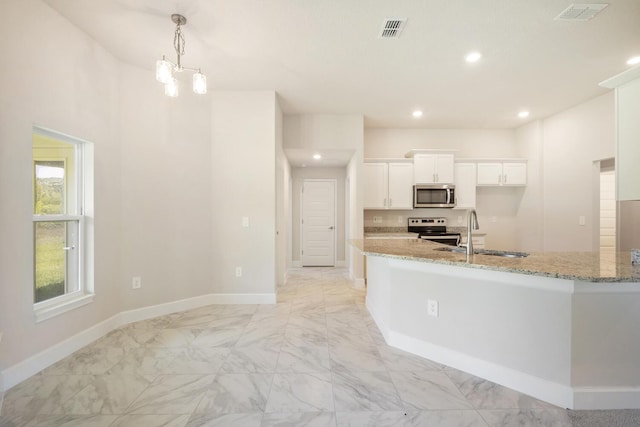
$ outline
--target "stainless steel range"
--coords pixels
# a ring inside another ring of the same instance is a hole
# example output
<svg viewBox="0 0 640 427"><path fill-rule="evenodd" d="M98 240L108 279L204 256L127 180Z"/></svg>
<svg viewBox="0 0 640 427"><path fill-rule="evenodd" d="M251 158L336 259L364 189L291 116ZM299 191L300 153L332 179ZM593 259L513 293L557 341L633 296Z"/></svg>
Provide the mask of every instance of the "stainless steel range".
<svg viewBox="0 0 640 427"><path fill-rule="evenodd" d="M432 217L430 218L408 218L408 232L419 233L419 238L453 246L457 246L460 242L461 237L460 233L453 233L447 232L447 222L446 218L438 217Z"/></svg>

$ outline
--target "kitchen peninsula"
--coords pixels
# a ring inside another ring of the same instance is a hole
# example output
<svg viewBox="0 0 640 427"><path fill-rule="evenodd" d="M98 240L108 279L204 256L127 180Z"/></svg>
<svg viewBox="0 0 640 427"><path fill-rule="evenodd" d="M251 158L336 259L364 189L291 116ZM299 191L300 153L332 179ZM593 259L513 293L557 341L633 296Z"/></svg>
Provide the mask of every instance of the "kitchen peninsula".
<svg viewBox="0 0 640 427"><path fill-rule="evenodd" d="M443 245L416 239L365 239L351 242L367 256L367 307L388 343L393 346L500 384L562 407L577 409L607 409L640 408L640 268L631 265L629 253L532 253L526 258L508 258L477 254L467 260L467 255L438 250Z"/></svg>

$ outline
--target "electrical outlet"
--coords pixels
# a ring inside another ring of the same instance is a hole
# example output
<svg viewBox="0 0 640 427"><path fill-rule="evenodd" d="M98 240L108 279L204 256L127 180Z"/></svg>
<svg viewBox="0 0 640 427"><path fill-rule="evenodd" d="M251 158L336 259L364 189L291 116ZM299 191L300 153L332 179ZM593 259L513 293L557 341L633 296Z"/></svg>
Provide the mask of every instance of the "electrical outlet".
<svg viewBox="0 0 640 427"><path fill-rule="evenodd" d="M249 217L243 217L242 220L242 226L245 227L249 227Z"/></svg>
<svg viewBox="0 0 640 427"><path fill-rule="evenodd" d="M240 267L236 267L235 272L235 276L237 277L241 277L242 275L242 268Z"/></svg>
<svg viewBox="0 0 640 427"><path fill-rule="evenodd" d="M373 223L382 223L382 217L380 216L374 216L373 219Z"/></svg>
<svg viewBox="0 0 640 427"><path fill-rule="evenodd" d="M584 216L579 216L579 218L578 222L580 226L585 226L586 222L586 217Z"/></svg>
<svg viewBox="0 0 640 427"><path fill-rule="evenodd" d="M403 223L403 216L399 215L398 218L398 223Z"/></svg>
<svg viewBox="0 0 640 427"><path fill-rule="evenodd" d="M137 276L136 276L132 278L132 289L140 289L141 287L141 277Z"/></svg>
<svg viewBox="0 0 640 427"><path fill-rule="evenodd" d="M433 300L429 299L427 302L427 313L429 316L438 317L439 313L439 304L437 300Z"/></svg>

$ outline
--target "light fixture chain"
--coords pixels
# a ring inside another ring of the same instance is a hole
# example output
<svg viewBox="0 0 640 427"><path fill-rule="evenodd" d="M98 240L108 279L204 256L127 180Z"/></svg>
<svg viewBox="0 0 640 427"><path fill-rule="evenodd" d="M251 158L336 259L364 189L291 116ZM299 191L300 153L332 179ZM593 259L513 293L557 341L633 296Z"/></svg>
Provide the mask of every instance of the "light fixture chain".
<svg viewBox="0 0 640 427"><path fill-rule="evenodd" d="M180 57L185 54L185 45L186 43L183 35L181 31L181 27L179 22L176 27L174 38L174 48L176 52L177 56L177 63L180 68L181 65Z"/></svg>

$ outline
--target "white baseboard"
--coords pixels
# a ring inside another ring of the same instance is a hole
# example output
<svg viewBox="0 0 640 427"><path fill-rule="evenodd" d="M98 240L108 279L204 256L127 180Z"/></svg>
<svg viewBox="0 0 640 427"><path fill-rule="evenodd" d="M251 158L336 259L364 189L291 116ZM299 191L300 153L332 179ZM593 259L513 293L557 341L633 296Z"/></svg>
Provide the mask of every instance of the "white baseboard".
<svg viewBox="0 0 640 427"><path fill-rule="evenodd" d="M301 260L295 260L291 262L291 267L296 268L300 268L302 267L302 263Z"/></svg>
<svg viewBox="0 0 640 427"><path fill-rule="evenodd" d="M354 287L362 289L366 288L365 287L365 279L363 278L355 278L353 279L354 285Z"/></svg>
<svg viewBox="0 0 640 427"><path fill-rule="evenodd" d="M127 311L121 312L66 339L0 372L0 393L7 390L98 339L115 329L129 323L148 319L168 314L215 304L276 304L276 293L268 294L210 294Z"/></svg>
<svg viewBox="0 0 640 427"><path fill-rule="evenodd" d="M391 331L389 335L389 345L434 361L460 370L476 376L537 398L563 408L574 409L573 391L571 387L539 378L502 366L492 363L446 348L413 338L406 335Z"/></svg>
<svg viewBox="0 0 640 427"><path fill-rule="evenodd" d="M122 325L120 320L121 312L76 334L32 356L2 371L3 387L3 391L7 390L82 348L86 346Z"/></svg>
<svg viewBox="0 0 640 427"><path fill-rule="evenodd" d="M349 266L345 260L338 260L336 261L335 262L335 267L338 268L344 268Z"/></svg>
<svg viewBox="0 0 640 427"><path fill-rule="evenodd" d="M640 388L636 387L625 387L587 388L582 388L576 387L574 390L574 409L582 409L586 410L595 409L636 409L640 407Z"/></svg>

